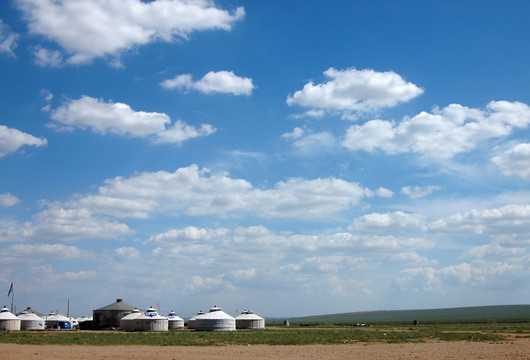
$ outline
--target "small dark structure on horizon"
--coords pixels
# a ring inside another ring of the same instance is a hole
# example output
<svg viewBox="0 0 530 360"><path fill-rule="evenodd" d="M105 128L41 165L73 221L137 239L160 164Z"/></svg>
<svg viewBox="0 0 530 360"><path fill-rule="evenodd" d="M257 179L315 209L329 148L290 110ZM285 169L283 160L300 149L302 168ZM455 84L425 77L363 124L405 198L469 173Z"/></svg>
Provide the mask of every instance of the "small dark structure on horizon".
<svg viewBox="0 0 530 360"><path fill-rule="evenodd" d="M117 299L116 302L95 310L93 310L93 329L101 329L120 328L120 319L133 311L135 307L125 303L122 299Z"/></svg>

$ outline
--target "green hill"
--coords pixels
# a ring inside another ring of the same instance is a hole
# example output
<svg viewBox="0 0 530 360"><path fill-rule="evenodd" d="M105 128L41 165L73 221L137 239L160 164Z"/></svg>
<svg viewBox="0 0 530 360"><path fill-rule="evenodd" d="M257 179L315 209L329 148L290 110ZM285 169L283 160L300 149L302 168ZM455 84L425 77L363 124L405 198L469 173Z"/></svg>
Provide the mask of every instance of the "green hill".
<svg viewBox="0 0 530 360"><path fill-rule="evenodd" d="M408 310L370 311L300 317L289 319L290 323L294 324L301 323L322 323L343 324L348 323L353 324L375 322L410 322L417 320L424 322L431 322L435 321L446 322L465 322L500 321L530 321L530 305L498 305L496 306L486 306L434 309Z"/></svg>

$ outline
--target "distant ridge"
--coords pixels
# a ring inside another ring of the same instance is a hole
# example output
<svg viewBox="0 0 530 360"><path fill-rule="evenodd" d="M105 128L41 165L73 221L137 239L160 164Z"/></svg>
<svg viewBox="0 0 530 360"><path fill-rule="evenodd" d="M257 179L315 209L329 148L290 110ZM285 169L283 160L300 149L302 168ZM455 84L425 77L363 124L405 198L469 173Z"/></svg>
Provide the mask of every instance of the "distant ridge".
<svg viewBox="0 0 530 360"><path fill-rule="evenodd" d="M496 305L492 306L485 306L431 309L407 310L390 310L357 312L334 314L299 317L288 319L292 323L352 323L375 322L404 322L416 320L423 321L441 321L445 322L454 321L530 321L530 305Z"/></svg>

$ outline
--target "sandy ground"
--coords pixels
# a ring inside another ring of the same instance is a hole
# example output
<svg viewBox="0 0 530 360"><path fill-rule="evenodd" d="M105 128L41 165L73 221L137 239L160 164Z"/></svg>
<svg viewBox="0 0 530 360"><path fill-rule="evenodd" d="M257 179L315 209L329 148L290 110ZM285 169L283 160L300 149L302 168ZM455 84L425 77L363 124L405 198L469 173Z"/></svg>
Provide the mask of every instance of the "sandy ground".
<svg viewBox="0 0 530 360"><path fill-rule="evenodd" d="M266 345L250 346L210 346L204 347L190 346L164 347L142 346L86 346L72 345L68 346L60 345L32 345L0 344L0 359L104 359L196 359L200 360L217 359L350 359L423 359L427 360L448 359L480 359L484 360L497 359L530 359L530 338L511 338L506 341L498 342L439 342L404 344L388 344L376 343L364 344L293 346L270 346Z"/></svg>

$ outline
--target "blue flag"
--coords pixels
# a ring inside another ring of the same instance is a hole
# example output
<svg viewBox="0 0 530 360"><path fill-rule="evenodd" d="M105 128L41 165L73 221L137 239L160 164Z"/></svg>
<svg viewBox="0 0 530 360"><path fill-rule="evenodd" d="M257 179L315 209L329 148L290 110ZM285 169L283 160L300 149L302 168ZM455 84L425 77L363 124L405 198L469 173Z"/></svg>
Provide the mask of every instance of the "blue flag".
<svg viewBox="0 0 530 360"><path fill-rule="evenodd" d="M8 291L7 297L11 296L10 295L13 291L13 281L10 286L9 293Z"/></svg>

